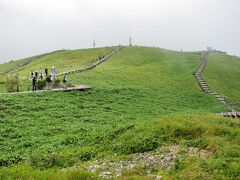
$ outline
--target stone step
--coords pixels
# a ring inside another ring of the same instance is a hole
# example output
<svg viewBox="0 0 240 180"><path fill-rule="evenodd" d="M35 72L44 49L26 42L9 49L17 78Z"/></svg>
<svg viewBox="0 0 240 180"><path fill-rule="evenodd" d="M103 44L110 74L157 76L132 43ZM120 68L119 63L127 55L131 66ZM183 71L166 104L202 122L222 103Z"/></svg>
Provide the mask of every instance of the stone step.
<svg viewBox="0 0 240 180"><path fill-rule="evenodd" d="M209 93L213 92L211 90L207 90L203 92Z"/></svg>
<svg viewBox="0 0 240 180"><path fill-rule="evenodd" d="M209 93L211 92L211 89L208 89L204 88L203 91Z"/></svg>
<svg viewBox="0 0 240 180"><path fill-rule="evenodd" d="M236 113L238 118L240 118L240 112L238 112Z"/></svg>
<svg viewBox="0 0 240 180"><path fill-rule="evenodd" d="M217 95L213 95L215 96L213 97L220 98L224 99L224 97L220 95L216 94Z"/></svg>
<svg viewBox="0 0 240 180"><path fill-rule="evenodd" d="M224 101L220 101L221 103L226 104L226 102Z"/></svg>
<svg viewBox="0 0 240 180"><path fill-rule="evenodd" d="M220 95L218 93L214 92L212 92L211 95Z"/></svg>
<svg viewBox="0 0 240 180"><path fill-rule="evenodd" d="M224 101L226 103L225 99L221 98L216 98L220 101Z"/></svg>

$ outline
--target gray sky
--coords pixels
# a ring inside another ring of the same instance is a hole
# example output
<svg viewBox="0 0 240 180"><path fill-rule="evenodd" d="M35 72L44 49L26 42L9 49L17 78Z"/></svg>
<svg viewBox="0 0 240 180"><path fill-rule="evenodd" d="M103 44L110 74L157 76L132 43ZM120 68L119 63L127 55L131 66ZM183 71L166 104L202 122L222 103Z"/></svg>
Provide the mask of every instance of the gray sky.
<svg viewBox="0 0 240 180"><path fill-rule="evenodd" d="M185 51L205 49L208 45L220 50L226 51L231 54L240 56L240 0L0 0L0 62L4 62L12 59L16 59L64 48L66 49L87 48L92 46L93 37L95 32L97 46L102 46L122 44L128 44L130 34L132 34L134 44L148 46L156 46L176 50L184 49Z"/></svg>

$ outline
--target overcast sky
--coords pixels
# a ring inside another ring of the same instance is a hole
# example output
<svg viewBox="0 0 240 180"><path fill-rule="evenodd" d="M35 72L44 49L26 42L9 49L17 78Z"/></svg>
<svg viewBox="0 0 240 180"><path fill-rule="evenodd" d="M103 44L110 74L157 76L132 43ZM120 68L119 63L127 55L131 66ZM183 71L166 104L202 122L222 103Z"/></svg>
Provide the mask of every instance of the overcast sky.
<svg viewBox="0 0 240 180"><path fill-rule="evenodd" d="M131 33L134 44L148 46L156 46L176 50L184 49L185 51L205 49L208 45L220 50L226 51L231 54L240 56L240 0L0 0L0 62L4 62L13 59L18 59L29 56L60 49L72 49L92 47L93 38L95 33L97 47L123 44L127 44Z"/></svg>

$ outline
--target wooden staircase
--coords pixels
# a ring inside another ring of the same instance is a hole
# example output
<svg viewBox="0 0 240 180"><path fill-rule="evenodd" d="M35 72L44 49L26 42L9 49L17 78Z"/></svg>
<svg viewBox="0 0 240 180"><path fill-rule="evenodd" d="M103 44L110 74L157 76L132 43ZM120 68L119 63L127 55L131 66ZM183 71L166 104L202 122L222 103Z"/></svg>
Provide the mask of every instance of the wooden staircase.
<svg viewBox="0 0 240 180"><path fill-rule="evenodd" d="M230 110L230 112L224 112L218 113L216 114L225 117L239 118L240 114L240 113L235 111L234 109L230 104L228 100L223 96L221 95L217 92L210 88L203 77L202 74L203 71L206 66L207 62L207 52L203 51L204 52L200 52L200 64L198 68L195 73L195 77L197 80L199 85L203 91L215 97L216 98Z"/></svg>

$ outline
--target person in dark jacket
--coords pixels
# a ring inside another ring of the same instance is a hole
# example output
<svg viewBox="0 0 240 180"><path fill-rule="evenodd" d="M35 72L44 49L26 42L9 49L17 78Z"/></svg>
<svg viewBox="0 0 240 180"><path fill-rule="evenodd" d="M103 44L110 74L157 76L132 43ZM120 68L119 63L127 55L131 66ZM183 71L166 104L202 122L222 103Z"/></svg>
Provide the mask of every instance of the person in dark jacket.
<svg viewBox="0 0 240 180"><path fill-rule="evenodd" d="M48 68L45 68L45 76L48 77Z"/></svg>
<svg viewBox="0 0 240 180"><path fill-rule="evenodd" d="M31 81L33 79L34 75L33 69L32 71L31 69L30 75Z"/></svg>
<svg viewBox="0 0 240 180"><path fill-rule="evenodd" d="M48 86L48 90L52 88L52 79L51 75L50 75L46 77L46 81Z"/></svg>
<svg viewBox="0 0 240 180"><path fill-rule="evenodd" d="M67 82L67 78L66 74L64 74L62 82L63 82L63 88L66 89L68 88L66 86Z"/></svg>
<svg viewBox="0 0 240 180"><path fill-rule="evenodd" d="M37 90L36 85L37 78L34 76L32 79L32 91L36 91Z"/></svg>
<svg viewBox="0 0 240 180"><path fill-rule="evenodd" d="M36 79L38 79L38 72L36 70L35 75Z"/></svg>

